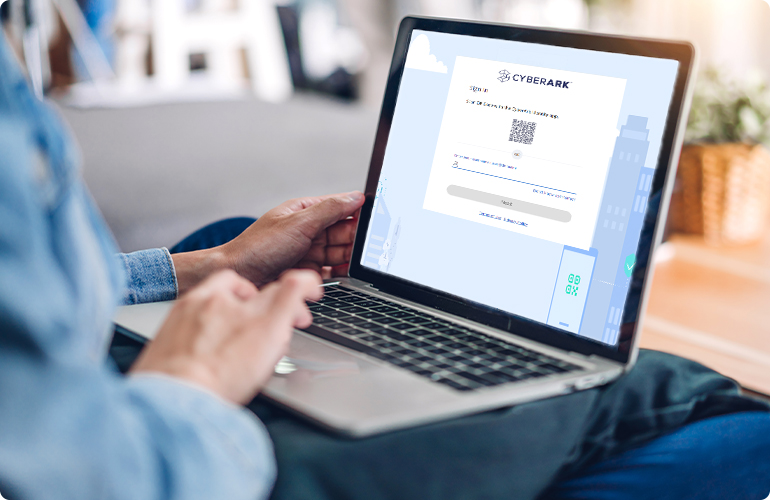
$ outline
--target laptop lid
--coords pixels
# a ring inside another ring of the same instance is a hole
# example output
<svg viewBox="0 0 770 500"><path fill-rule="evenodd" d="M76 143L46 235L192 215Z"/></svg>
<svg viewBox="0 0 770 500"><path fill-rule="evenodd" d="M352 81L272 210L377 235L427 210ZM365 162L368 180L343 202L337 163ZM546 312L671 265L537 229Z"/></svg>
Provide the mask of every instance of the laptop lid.
<svg viewBox="0 0 770 500"><path fill-rule="evenodd" d="M598 355L624 363L634 362L640 317L651 276L650 255L661 236L682 135L694 50L691 44L518 27L410 17L401 22L383 104L350 267L350 276L370 283L380 290L585 356Z"/></svg>

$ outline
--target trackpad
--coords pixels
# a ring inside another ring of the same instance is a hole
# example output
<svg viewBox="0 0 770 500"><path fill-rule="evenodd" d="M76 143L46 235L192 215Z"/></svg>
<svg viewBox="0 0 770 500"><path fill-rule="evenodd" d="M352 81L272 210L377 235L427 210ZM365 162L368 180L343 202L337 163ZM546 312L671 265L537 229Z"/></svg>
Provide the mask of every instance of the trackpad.
<svg viewBox="0 0 770 500"><path fill-rule="evenodd" d="M308 334L295 331L288 354L281 359L274 369L275 377L285 377L289 375L293 378L314 379L330 377L341 377L361 374L360 363L366 363L365 361L352 355L326 345L312 337L305 336Z"/></svg>

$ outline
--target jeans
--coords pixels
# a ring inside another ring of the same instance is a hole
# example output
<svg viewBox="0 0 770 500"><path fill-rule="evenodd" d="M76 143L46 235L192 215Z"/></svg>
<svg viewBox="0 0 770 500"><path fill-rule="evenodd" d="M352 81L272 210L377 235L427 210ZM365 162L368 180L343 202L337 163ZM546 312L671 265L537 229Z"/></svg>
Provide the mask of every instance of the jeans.
<svg viewBox="0 0 770 500"><path fill-rule="evenodd" d="M226 243L242 233L247 228L257 219L246 217L237 217L221 220L208 225L196 231L185 238L169 249L170 254L188 252L215 247Z"/></svg>
<svg viewBox="0 0 770 500"><path fill-rule="evenodd" d="M702 500L755 499L762 500L770 496L770 414L763 412L743 412L708 419L693 423L640 447L607 459L581 472L579 476L559 484L544 498L569 500L654 499L697 499Z"/></svg>
<svg viewBox="0 0 770 500"><path fill-rule="evenodd" d="M709 417L707 411L704 418L678 427L629 448L622 443L628 438L618 437L617 449L623 451L591 461L585 461L586 465L562 475L539 497L549 499L608 499L699 499L765 499L770 493L770 412L750 410L763 408L759 404L755 407L736 407L735 412ZM307 470L297 473L281 469L284 458L288 453L282 445L288 434L303 433L312 426L258 399L250 407L259 413L276 443L279 466L279 479L273 496L277 498L293 498L297 496L282 485L297 481L296 475L307 474ZM192 234L170 249L171 253L195 250L223 244L238 235L255 220L246 217L216 222ZM325 460L332 460L309 431L305 448L316 446L318 456L303 464L311 469L317 463L316 476L329 476L320 467ZM410 442L423 440L427 447L435 442L435 428L428 427L411 430ZM345 452L366 456L368 452L356 451L368 445L365 440L358 445L342 438L334 438L317 431L314 435L323 435L324 439L341 441L347 447ZM440 430L446 439L469 439L467 434L458 434L456 425L452 433ZM640 370L647 369L644 360L655 354L647 351L640 354ZM380 437L383 446L374 447L381 450L398 437L394 432L394 438ZM352 478L356 474L348 469L340 472L344 483L346 473ZM489 425L487 432L506 432ZM662 392L662 384L652 382L661 386L652 388L652 392ZM381 485L371 480L371 492ZM663 408L660 418L665 418L664 411L674 408L673 402L669 408ZM542 438L544 446L550 437L543 434ZM130 362L124 358L122 363L124 370ZM516 433L522 430L510 428L508 433ZM442 466L433 459L431 467ZM625 395L617 392L613 399ZM636 380L645 380L645 374ZM363 460L361 468L368 467ZM432 432L434 436L423 439ZM478 478L478 470L472 476Z"/></svg>

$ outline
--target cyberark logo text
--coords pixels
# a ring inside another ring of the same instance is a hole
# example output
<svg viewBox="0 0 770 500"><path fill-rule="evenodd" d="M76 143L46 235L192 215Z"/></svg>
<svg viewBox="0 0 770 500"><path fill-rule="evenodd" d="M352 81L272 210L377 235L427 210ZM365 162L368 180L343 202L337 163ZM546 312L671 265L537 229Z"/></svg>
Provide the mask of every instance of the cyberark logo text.
<svg viewBox="0 0 770 500"><path fill-rule="evenodd" d="M569 85L574 82L550 79L545 77L519 74L513 74L504 69L498 72L499 76L497 78L501 83L510 82L516 82L547 86L550 86L558 88L569 89Z"/></svg>

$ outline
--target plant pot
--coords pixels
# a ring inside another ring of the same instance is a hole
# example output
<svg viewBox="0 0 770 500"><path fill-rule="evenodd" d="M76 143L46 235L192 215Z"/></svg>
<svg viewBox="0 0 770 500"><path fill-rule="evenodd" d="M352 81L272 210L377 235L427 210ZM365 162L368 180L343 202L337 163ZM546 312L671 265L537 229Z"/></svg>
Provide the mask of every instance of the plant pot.
<svg viewBox="0 0 770 500"><path fill-rule="evenodd" d="M768 229L768 216L770 212L770 153L764 146L736 143L722 144L700 144L686 145L682 150L669 218L671 231L703 235L706 242L713 245L740 245L759 241Z"/></svg>

